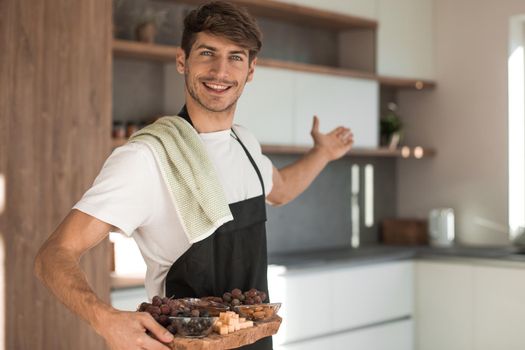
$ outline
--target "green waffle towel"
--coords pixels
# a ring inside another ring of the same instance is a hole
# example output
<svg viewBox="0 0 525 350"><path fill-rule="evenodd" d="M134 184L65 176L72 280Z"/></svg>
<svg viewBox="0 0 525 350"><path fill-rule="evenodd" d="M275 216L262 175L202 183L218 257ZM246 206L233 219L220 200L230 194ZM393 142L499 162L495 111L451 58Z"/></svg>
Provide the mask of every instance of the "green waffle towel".
<svg viewBox="0 0 525 350"><path fill-rule="evenodd" d="M139 142L147 144L153 151L181 222L190 243L194 243L205 239L226 222L232 221L233 217L215 169L208 156L204 146L195 129L185 120L178 116L166 116L138 131L131 136L129 142Z"/></svg>

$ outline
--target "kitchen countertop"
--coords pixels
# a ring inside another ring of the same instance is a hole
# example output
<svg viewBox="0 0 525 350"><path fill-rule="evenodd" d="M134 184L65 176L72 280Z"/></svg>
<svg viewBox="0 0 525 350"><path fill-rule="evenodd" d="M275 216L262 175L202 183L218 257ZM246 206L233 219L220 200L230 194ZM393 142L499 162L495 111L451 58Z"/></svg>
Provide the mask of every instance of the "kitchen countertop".
<svg viewBox="0 0 525 350"><path fill-rule="evenodd" d="M428 259L444 261L463 261L463 262L497 266L525 268L525 251L520 254L512 247L477 247L455 246L444 248L425 246L399 246L377 245L367 245L356 249L346 248L327 249L323 250L269 255L268 264L280 266L291 272L314 268L331 268L339 266L359 266L414 259ZM111 275L111 281L112 289L133 288L143 286L144 278Z"/></svg>
<svg viewBox="0 0 525 350"><path fill-rule="evenodd" d="M457 246L447 247L415 246L402 246L370 245L355 249L347 248L328 249L324 250L269 255L269 265L283 266L288 270L293 270L316 267L322 267L343 264L347 266L357 266L401 260L416 259L465 260L471 262L488 261L494 264L502 263L513 264L517 263L525 268L525 254L512 247L475 247Z"/></svg>

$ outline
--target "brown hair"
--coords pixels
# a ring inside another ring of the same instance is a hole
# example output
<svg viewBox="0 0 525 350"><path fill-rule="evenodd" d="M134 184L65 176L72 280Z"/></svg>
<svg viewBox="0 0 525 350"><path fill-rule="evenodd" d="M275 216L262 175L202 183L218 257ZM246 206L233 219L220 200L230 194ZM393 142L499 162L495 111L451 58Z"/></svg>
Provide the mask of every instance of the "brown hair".
<svg viewBox="0 0 525 350"><path fill-rule="evenodd" d="M220 1L213 1L200 6L191 12L184 18L184 28L181 46L188 58L190 54L191 48L195 42L197 33L204 32L223 37L228 39L242 47L249 50L249 63L256 57L262 46L262 34L254 18L250 15L246 9L238 7L228 2Z"/></svg>

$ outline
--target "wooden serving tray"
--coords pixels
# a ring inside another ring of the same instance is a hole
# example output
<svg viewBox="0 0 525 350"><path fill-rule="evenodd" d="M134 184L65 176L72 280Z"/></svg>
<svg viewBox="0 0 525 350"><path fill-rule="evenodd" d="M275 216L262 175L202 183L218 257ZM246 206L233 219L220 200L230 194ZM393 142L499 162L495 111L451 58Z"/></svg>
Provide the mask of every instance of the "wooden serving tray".
<svg viewBox="0 0 525 350"><path fill-rule="evenodd" d="M275 318L266 322L258 324L254 324L254 327L243 329L227 335L221 335L214 333L204 338L196 339L186 338L179 336L175 336L175 340L171 344L172 350L219 350L232 349L251 344L262 338L276 334L282 321L281 317L275 315Z"/></svg>

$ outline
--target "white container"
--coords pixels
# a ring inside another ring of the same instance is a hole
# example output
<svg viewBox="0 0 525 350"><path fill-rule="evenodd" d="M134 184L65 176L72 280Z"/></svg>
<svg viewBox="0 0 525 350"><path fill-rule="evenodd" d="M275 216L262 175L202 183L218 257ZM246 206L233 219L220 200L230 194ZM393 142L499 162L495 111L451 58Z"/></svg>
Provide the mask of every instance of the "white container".
<svg viewBox="0 0 525 350"><path fill-rule="evenodd" d="M429 217L429 224L430 244L434 246L440 246L444 247L453 245L455 237L454 220L454 213L453 209L449 208L439 208L431 210Z"/></svg>

